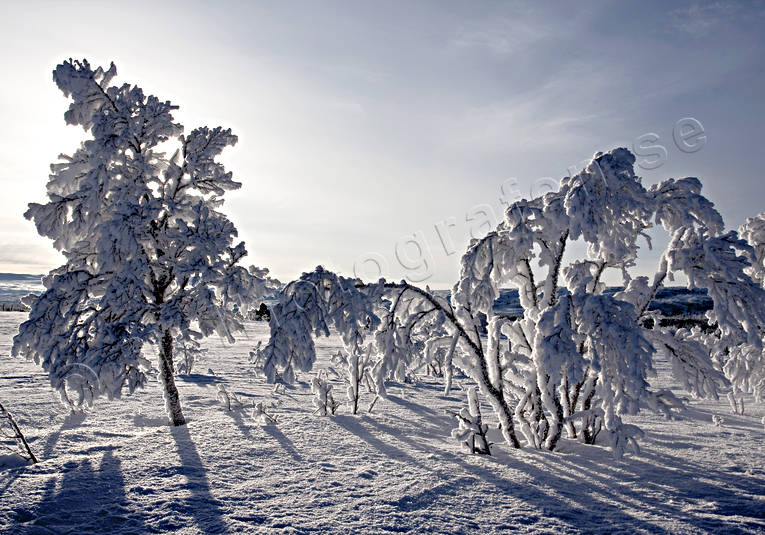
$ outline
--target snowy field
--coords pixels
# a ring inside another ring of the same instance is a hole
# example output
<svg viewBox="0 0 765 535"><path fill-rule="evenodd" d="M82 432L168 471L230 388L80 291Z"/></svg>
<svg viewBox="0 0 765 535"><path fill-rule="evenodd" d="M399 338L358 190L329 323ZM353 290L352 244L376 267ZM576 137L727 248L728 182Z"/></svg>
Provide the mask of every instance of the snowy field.
<svg viewBox="0 0 765 535"><path fill-rule="evenodd" d="M424 533L765 533L765 431L761 422L765 407L748 403L746 416L731 415L725 402L693 401L681 419L671 422L644 411L638 421L646 433L641 454L616 462L605 448L582 445L563 439L558 452L508 449L494 429L493 457L466 455L449 436L455 420L445 413L460 409L464 395L458 388L447 398L438 379L422 377L420 383L391 385L389 399L377 402L372 413L354 417L342 406L337 417L312 416L308 378L278 394L253 372L247 354L258 341L268 339L268 323L252 323L233 347L211 338L205 344L211 350L194 375L178 379L188 426L169 428L156 379L145 390L119 401L102 401L86 414L67 414L48 386L47 376L34 364L8 356L12 337L25 314L9 312L0 315L0 398L15 415L41 462L37 465L0 470L0 531L15 534L86 533ZM252 401L263 401L278 418L278 425L262 425L250 417ZM228 412L216 398L220 382L248 406ZM320 362L325 364L341 343L335 338L317 340ZM660 361L658 386L675 387ZM724 416L722 427L713 424L712 415ZM486 407L483 415L490 419L493 413Z"/></svg>

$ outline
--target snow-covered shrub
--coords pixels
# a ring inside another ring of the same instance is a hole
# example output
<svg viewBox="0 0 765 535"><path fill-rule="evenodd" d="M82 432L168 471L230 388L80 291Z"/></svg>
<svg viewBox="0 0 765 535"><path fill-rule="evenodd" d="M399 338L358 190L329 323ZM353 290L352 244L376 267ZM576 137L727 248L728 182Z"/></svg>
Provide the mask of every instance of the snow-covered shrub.
<svg viewBox="0 0 765 535"><path fill-rule="evenodd" d="M462 276L453 293L458 318L463 314L466 323L481 311L489 316L488 355L473 351L474 368L485 369L490 388L481 388L501 408L501 398L515 407L514 415L529 446L553 449L564 426L569 436L592 442L603 427L616 454L634 446L638 430L621 422L621 415L634 413L645 406L667 413L680 404L669 392L651 392L648 383L654 351L663 345L676 373L693 395L714 397L729 386L727 378L744 385L727 370L736 360L733 352L716 351L716 361L710 359L709 348L684 332L648 331L641 326L650 302L665 280L678 270L688 277L690 286L706 288L715 306L706 316L721 332L715 345L728 348L757 343L763 320L765 295L742 270L748 262L736 252L747 248L734 232L724 233L722 218L701 192L698 178L670 179L646 189L634 173L634 156L624 148L597 155L581 173L562 179L559 191L531 200L512 204L495 232L473 243L463 259ZM652 283L646 278L629 276L639 250L637 241L656 222L672 236ZM524 313L520 320L509 320L493 313L492 306L500 287L510 283L518 288ZM603 293L602 275L607 268L621 271L626 289L614 295ZM587 243L586 257L563 264L566 246L574 239ZM499 349L497 330L509 338L509 345Z"/></svg>
<svg viewBox="0 0 765 535"><path fill-rule="evenodd" d="M319 266L315 271L303 274L301 278L286 285L280 293L279 303L272 307L271 336L266 348L256 350L258 365L271 383L280 378L287 383L294 383L296 372L311 370L315 361L315 346L311 335L322 335L329 336L331 327L340 333L344 344L350 353L362 353L366 335L381 322L374 312L374 306L367 293L356 288L356 281L336 275Z"/></svg>
<svg viewBox="0 0 765 535"><path fill-rule="evenodd" d="M234 392L230 392L226 389L224 384L219 384L218 386L216 398L217 400L222 402L227 411L232 411L234 407L239 407L243 406L243 404L236 395Z"/></svg>
<svg viewBox="0 0 765 535"><path fill-rule="evenodd" d="M311 384L311 390L314 395L314 404L319 415L323 416L334 415L341 404L335 400L332 391L333 386L329 382L325 371L323 370L313 378Z"/></svg>
<svg viewBox="0 0 765 535"><path fill-rule="evenodd" d="M752 248L750 261L752 265L745 270L753 279L761 284L765 284L765 213L761 213L755 217L747 219L744 225L739 228L739 233L742 239L746 241Z"/></svg>
<svg viewBox="0 0 765 535"><path fill-rule="evenodd" d="M198 343L192 344L183 343L183 341L180 341L177 346L177 352L180 358L176 368L179 375L191 375L195 364L199 362L204 355L209 351L200 347Z"/></svg>
<svg viewBox="0 0 765 535"><path fill-rule="evenodd" d="M490 455L490 445L486 436L488 429L488 425L483 423L477 394L474 387L469 387L466 392L468 405L455 415L458 421L458 427L452 430L452 437L462 444L465 449L470 453L474 453Z"/></svg>
<svg viewBox="0 0 765 535"><path fill-rule="evenodd" d="M563 433L589 444L602 436L617 456L636 450L640 429L622 422L622 417L648 407L669 416L683 404L670 391L653 391L648 383L657 349L665 352L680 380L693 396L716 397L732 385L737 391L756 392L764 368L751 348L761 349L765 310L765 290L747 274L753 249L733 232L725 232L721 216L701 193L701 182L697 178L669 179L646 189L634 171L635 157L625 148L597 154L580 173L562 179L559 190L531 200L520 200L509 206L502 222L482 239L472 241L462 258L460 278L452 290L450 301L403 282L366 284L334 275L320 268L288 286L274 310L271 339L264 351L265 374L272 379L278 370L311 369L315 354L311 333L328 334L330 326L340 332L347 346L361 347L369 330L373 332L377 389L384 394L384 381L430 360L435 351L445 351L443 358L471 378L494 410L506 443L517 448L522 444L518 434L531 447L554 450ZM657 291L678 272L685 274L691 287L706 288L714 307L705 316L714 329L670 331L643 327L654 314L647 309ZM652 279L630 276L640 249L638 242L654 224L662 227L671 238ZM501 287L516 286L524 313L519 317L495 313L493 306ZM625 290L606 294L602 276L609 269L622 274ZM573 241L584 242L587 251L581 258L567 258L566 250ZM480 334L485 321L486 339Z"/></svg>
<svg viewBox="0 0 765 535"><path fill-rule="evenodd" d="M346 392L352 414L357 414L363 385L365 385L370 392L375 392L373 380L371 375L373 364L371 357L371 346L368 345L361 353L355 350L350 352L342 351L333 356L332 363L346 373L343 375L339 374L333 367L334 372L343 379L347 386Z"/></svg>
<svg viewBox="0 0 765 535"><path fill-rule="evenodd" d="M724 364L726 373L734 385L734 394L751 393L757 402L762 402L765 397L765 328L760 324L760 335L763 340L761 344L740 344L729 349L729 354ZM745 251L751 264L743 270L762 286L765 286L765 212L749 219L739 230L741 237L752 248ZM743 397L738 400L740 411L743 415ZM736 404L734 399L731 404Z"/></svg>
<svg viewBox="0 0 765 535"><path fill-rule="evenodd" d="M236 228L220 210L225 192L241 187L217 160L224 148L238 141L229 129L201 127L183 135L183 126L175 122L172 113L178 107L147 94L134 84L110 85L116 74L116 67L93 69L87 61L68 60L55 68L54 81L71 102L65 117L67 124L79 125L90 135L73 154L52 165L45 204L31 203L26 215L66 258L66 263L44 278L45 292L29 304L32 308L14 340L12 353L33 359L49 372L51 384L72 407L90 403L101 394L113 399L145 385L151 364L140 351L146 342L158 348L158 369L169 419L175 426L185 423L174 378L174 350L180 345L194 349L200 338L216 332L231 341L233 331L241 327L234 309L242 310L274 289L265 269L239 267L238 263L247 253L243 243L235 244ZM163 151L167 148L175 151L170 158Z"/></svg>
<svg viewBox="0 0 765 535"><path fill-rule="evenodd" d="M5 449L27 461L33 463L39 462L31 449L25 437L21 431L17 423L10 412L0 402L0 444Z"/></svg>
<svg viewBox="0 0 765 535"><path fill-rule="evenodd" d="M273 425L277 423L277 417L269 413L266 409L262 401L257 402L253 401L253 408L251 416L254 420L262 425Z"/></svg>
<svg viewBox="0 0 765 535"><path fill-rule="evenodd" d="M706 289L715 305L706 315L709 322L717 327L713 335L704 339L710 344L712 356L717 366L721 368L733 386L734 395L751 392L759 401L765 392L765 361L763 339L765 323L765 289L749 276L752 248L734 232L716 235L710 234L706 230L686 229L675 234L667 255L671 268L683 270L689 280L689 284Z"/></svg>

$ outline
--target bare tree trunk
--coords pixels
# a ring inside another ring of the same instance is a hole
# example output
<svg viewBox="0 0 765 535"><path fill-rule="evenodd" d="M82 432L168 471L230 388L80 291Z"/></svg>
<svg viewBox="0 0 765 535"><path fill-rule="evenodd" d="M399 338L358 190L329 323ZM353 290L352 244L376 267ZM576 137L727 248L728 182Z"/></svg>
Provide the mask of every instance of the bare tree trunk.
<svg viewBox="0 0 765 535"><path fill-rule="evenodd" d="M165 400L166 408L171 423L175 426L185 425L186 422L182 412L178 391L174 379L173 350L173 343L172 336L169 330L164 330L159 355L159 366L160 370L159 377L164 389L163 396Z"/></svg>
<svg viewBox="0 0 765 535"><path fill-rule="evenodd" d="M355 362L355 375L353 379L354 383L352 386L354 394L353 397L353 401L352 414L356 415L358 411L359 400L360 396L360 392L361 380L362 378L359 370L360 358L358 355Z"/></svg>

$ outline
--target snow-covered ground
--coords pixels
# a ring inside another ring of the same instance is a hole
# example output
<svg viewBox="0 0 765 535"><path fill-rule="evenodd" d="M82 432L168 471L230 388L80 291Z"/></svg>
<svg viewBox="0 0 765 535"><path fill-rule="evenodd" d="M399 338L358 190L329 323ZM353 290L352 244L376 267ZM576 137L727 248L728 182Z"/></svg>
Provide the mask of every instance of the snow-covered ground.
<svg viewBox="0 0 765 535"><path fill-rule="evenodd" d="M213 338L205 342L210 351L193 376L178 379L188 426L169 428L156 379L145 390L121 400L103 400L85 415L68 415L49 388L46 375L32 363L8 357L11 340L24 313L0 313L0 398L15 415L41 462L35 466L0 470L0 530L4 533L300 533L317 532L372 533L404 532L425 533L765 533L765 431L761 422L765 407L748 403L746 416L730 415L726 402L694 401L680 420L668 421L646 411L636 420L646 432L641 454L616 462L605 448L584 446L564 439L558 452L512 451L503 444L493 445L493 457L466 455L448 435L455 422L445 411L458 411L465 397L459 389L444 397L439 379L422 377L420 384L396 384L389 389L390 399L377 402L372 413L351 417L343 406L336 417L313 416L308 378L278 394L254 373L247 354L257 341L268 339L268 323L251 323L233 347ZM278 418L278 425L262 425L250 417L252 401L263 401ZM220 382L248 406L228 412L216 398ZM341 345L335 337L316 341L321 365ZM661 361L656 386L677 388ZM722 427L713 424L712 415L724 416ZM345 398L338 384L336 397ZM501 442L495 429L491 439Z"/></svg>

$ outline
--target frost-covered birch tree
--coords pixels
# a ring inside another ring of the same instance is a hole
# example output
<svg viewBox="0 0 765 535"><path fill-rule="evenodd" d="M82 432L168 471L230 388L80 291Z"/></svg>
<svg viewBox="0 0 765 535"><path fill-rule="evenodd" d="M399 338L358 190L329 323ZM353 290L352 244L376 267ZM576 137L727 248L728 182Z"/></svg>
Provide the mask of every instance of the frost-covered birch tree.
<svg viewBox="0 0 765 535"><path fill-rule="evenodd" d="M462 275L452 294L459 313L474 317L477 311L489 316L488 368L493 386L508 398L525 441L531 446L554 449L564 428L569 436L591 444L601 434L616 454L636 448L640 430L622 422L622 416L649 407L667 414L680 403L670 392L651 390L648 382L656 349L664 347L676 373L693 395L714 396L729 385L722 371L736 359L718 349L718 361L713 361L708 347L680 334L642 328L650 303L660 287L677 272L683 273L691 286L706 288L715 304L707 319L722 333L717 346L734 347L756 343L763 321L765 295L743 271L747 261L735 251L745 248L734 232L725 233L721 216L702 194L698 178L669 179L646 189L634 171L635 157L626 149L596 155L580 173L563 179L557 192L511 205L496 231L472 244L462 262ZM647 230L657 224L671 236L652 283L645 277L631 277L642 235L650 248ZM491 306L501 287L511 284L518 289L524 311L522 319L513 320L494 313ZM608 269L621 272L626 290L615 294L604 293L603 274ZM586 243L585 257L566 260L565 250L574 239ZM495 333L504 333L508 343L503 346Z"/></svg>
<svg viewBox="0 0 765 535"><path fill-rule="evenodd" d="M90 135L72 155L62 155L51 167L46 204L31 203L25 215L67 260L44 279L45 292L31 303L31 312L15 337L12 352L35 360L49 372L51 384L72 407L90 403L101 394L113 399L144 385L153 364L141 352L147 343L158 349L157 367L169 418L173 425L185 424L175 380L174 349L195 347L200 338L215 333L231 341L233 331L240 327L233 309L245 309L272 286L266 270L238 265L247 252L243 243L234 243L238 230L220 210L225 192L241 187L217 160L223 149L238 141L229 129L200 127L186 134L171 115L177 107L130 84L112 85L117 67L93 69L87 61L68 60L57 66L53 74L54 81L71 103L64 117L68 124L80 126ZM169 159L163 150L174 150Z"/></svg>

